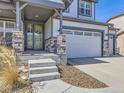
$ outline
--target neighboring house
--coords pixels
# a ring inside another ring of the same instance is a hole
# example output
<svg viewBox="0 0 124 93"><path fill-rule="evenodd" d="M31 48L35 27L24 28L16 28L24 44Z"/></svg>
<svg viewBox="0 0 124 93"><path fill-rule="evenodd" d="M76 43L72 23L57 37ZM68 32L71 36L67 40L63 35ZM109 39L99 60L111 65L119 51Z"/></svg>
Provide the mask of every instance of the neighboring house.
<svg viewBox="0 0 124 93"><path fill-rule="evenodd" d="M67 58L71 58L90 57L98 57L108 55L114 55L115 53L115 35L116 29L112 27L112 25L107 23L99 22L95 21L95 9L97 1L98 0L0 0L0 35L1 43L6 40L6 44L11 46L15 48L16 50L21 51L33 50L44 51L52 52L54 53L67 55ZM62 15L62 11L64 11L63 16ZM69 6L70 2L72 4ZM63 9L68 8L65 10Z"/></svg>
<svg viewBox="0 0 124 93"><path fill-rule="evenodd" d="M113 26L120 29L119 30L117 33L117 46L118 52L120 55L124 55L124 13L120 14L111 18L107 21L107 23L111 23L115 25Z"/></svg>

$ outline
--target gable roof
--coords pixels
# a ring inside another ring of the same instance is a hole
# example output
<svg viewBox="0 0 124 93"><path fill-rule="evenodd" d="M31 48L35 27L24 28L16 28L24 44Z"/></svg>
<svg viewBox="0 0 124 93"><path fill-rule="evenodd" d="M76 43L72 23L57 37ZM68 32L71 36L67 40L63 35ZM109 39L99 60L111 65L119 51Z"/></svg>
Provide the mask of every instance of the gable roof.
<svg viewBox="0 0 124 93"><path fill-rule="evenodd" d="M121 13L121 14L114 16L111 18L107 20L107 23L112 20L117 18L120 17L124 16L124 13Z"/></svg>

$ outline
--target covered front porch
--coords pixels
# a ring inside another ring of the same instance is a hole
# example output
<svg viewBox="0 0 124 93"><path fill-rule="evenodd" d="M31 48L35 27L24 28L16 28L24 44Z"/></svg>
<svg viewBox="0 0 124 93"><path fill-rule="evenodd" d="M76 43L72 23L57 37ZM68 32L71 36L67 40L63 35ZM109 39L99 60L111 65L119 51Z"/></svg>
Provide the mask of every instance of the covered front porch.
<svg viewBox="0 0 124 93"><path fill-rule="evenodd" d="M51 51L49 51L51 47L52 48L56 48L54 44L51 44L52 45L50 48L50 41L51 42L55 43L57 38L56 36L56 38L52 36L52 17L56 16L60 16L60 33L62 30L62 12L67 6L68 0L56 0L58 1L50 0L22 0L18 1L14 0L10 0L6 1L0 1L0 12L1 32L1 43L4 43L15 48L18 51L35 50L40 50L44 51L44 50L51 52L55 52L55 49L51 49ZM3 7L3 3L6 6L8 7ZM7 38L8 37L10 38Z"/></svg>

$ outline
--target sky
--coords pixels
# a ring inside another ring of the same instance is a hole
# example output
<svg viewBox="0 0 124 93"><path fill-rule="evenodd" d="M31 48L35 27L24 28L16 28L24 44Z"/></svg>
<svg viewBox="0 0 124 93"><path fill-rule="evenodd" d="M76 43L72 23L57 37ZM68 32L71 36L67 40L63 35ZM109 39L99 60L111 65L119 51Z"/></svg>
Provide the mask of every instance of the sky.
<svg viewBox="0 0 124 93"><path fill-rule="evenodd" d="M98 0L98 3L96 5L96 20L101 22L105 22L110 18L119 14L124 13L124 0Z"/></svg>

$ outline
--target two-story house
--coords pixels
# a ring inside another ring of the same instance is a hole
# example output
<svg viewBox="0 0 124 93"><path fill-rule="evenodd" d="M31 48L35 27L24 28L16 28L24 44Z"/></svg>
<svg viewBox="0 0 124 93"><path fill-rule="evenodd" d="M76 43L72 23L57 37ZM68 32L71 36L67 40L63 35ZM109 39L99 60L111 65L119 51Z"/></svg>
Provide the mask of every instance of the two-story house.
<svg viewBox="0 0 124 93"><path fill-rule="evenodd" d="M115 37L115 31L118 29L112 28L113 24L105 23L96 21L95 19L96 9L96 5L98 2L98 0L72 0L72 2L70 6L64 11L63 16L63 32L66 36L66 49L67 57L70 58L87 57L92 57L108 55L114 55L115 53L116 42ZM56 17L55 19L54 17L53 22L53 36L55 36L59 33L57 31L59 26L56 25L60 23L59 22ZM102 14L101 17L103 16Z"/></svg>
<svg viewBox="0 0 124 93"><path fill-rule="evenodd" d="M115 54L115 33L116 29L112 27L112 25L107 23L99 22L95 21L95 13L97 0L0 0L0 38L1 44L3 43L13 47L18 51L26 51L30 50L35 51L46 51L55 53L59 54L63 54L69 58L90 57L98 57L106 55L111 55ZM102 14L101 17L103 16Z"/></svg>
<svg viewBox="0 0 124 93"><path fill-rule="evenodd" d="M107 21L107 23L108 23L114 24L114 28L115 27L120 29L117 31L117 50L118 54L123 55L124 55L124 13L114 16Z"/></svg>

